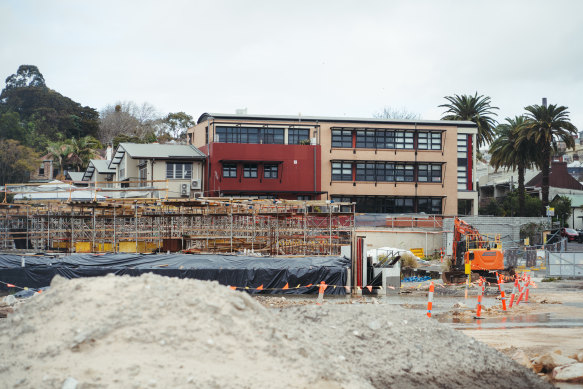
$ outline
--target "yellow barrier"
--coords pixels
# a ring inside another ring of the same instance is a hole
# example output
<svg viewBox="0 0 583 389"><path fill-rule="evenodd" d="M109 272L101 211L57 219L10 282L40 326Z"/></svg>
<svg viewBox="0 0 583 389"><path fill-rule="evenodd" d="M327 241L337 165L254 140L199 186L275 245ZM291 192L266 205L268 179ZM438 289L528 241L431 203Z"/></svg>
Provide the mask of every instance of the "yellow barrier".
<svg viewBox="0 0 583 389"><path fill-rule="evenodd" d="M81 242L75 242L75 252L80 253L88 253L92 252L92 246L91 242L79 241Z"/></svg>
<svg viewBox="0 0 583 389"><path fill-rule="evenodd" d="M416 256L420 258L423 258L424 256L424 249L422 248L411 248L410 251Z"/></svg>

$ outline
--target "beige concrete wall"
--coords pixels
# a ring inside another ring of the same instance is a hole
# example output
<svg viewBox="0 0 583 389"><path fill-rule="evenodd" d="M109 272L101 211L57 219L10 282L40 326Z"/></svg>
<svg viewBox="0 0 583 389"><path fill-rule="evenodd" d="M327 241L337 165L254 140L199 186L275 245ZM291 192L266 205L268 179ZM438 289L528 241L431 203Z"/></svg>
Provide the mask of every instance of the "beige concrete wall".
<svg viewBox="0 0 583 389"><path fill-rule="evenodd" d="M329 196L338 195L412 196L444 196L443 213L448 214L457 214L457 127L433 125L404 125L337 123L322 123L320 139L322 147L322 190L328 192ZM352 182L331 181L332 160L363 161L420 162L430 162L443 163L442 176L442 183L419 183L416 187L414 183L391 183L357 182L354 186ZM369 128L411 130L442 130L442 150L412 150L350 149L332 148L332 128L339 127L359 129Z"/></svg>
<svg viewBox="0 0 583 389"><path fill-rule="evenodd" d="M366 236L365 241L366 250L382 247L392 247L402 249L423 248L426 255L432 254L436 249L438 252L443 245L443 231L432 231L412 228L408 229L397 229L375 228L366 227L368 228L359 228L355 231L357 236Z"/></svg>

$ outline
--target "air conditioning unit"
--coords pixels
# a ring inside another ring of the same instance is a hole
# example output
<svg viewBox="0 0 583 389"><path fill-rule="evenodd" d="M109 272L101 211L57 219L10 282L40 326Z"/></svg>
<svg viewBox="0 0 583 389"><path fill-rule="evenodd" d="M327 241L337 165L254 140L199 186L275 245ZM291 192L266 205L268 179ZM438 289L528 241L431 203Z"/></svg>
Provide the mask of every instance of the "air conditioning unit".
<svg viewBox="0 0 583 389"><path fill-rule="evenodd" d="M196 190L196 189L200 189L200 181L198 180L192 180L191 185L191 189Z"/></svg>
<svg viewBox="0 0 583 389"><path fill-rule="evenodd" d="M189 191L188 184L181 184L181 196L189 196Z"/></svg>

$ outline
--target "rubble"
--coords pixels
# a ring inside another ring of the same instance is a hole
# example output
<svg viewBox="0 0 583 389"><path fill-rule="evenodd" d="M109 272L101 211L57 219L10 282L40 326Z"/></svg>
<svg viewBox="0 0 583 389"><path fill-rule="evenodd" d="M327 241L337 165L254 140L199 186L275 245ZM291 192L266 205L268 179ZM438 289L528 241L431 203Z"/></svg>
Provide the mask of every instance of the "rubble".
<svg viewBox="0 0 583 389"><path fill-rule="evenodd" d="M470 387L481 377L488 376L488 385L500 388L551 388L549 384L495 350L459 332L415 312L400 307L380 304L350 304L298 305L283 309L266 309L246 293L232 290L215 282L170 278L147 274L140 277L112 276L69 280L55 278L50 290L17 307L16 312L0 322L0 361L10 361L10 369L0 369L0 381L7 387L62 387L67 379L73 376L77 387L218 387L223 388L270 387L284 379L287 388L323 387L337 388L426 387Z"/></svg>
<svg viewBox="0 0 583 389"><path fill-rule="evenodd" d="M557 381L582 382L583 382L583 363L575 363L573 364L559 366L553 369L552 374L552 378Z"/></svg>

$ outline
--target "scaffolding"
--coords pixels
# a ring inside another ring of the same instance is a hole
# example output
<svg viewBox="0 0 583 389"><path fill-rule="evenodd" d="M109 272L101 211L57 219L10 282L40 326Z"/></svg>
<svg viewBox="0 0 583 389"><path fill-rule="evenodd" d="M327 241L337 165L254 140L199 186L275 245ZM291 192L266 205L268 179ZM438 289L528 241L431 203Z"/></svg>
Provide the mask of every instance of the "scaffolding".
<svg viewBox="0 0 583 389"><path fill-rule="evenodd" d="M339 255L341 246L350 245L354 231L354 204L325 201L266 200L214 198L154 199L115 199L79 201L42 201L28 200L15 203L0 203L0 252L55 252L74 253L141 252L240 253L258 253L268 255Z"/></svg>

